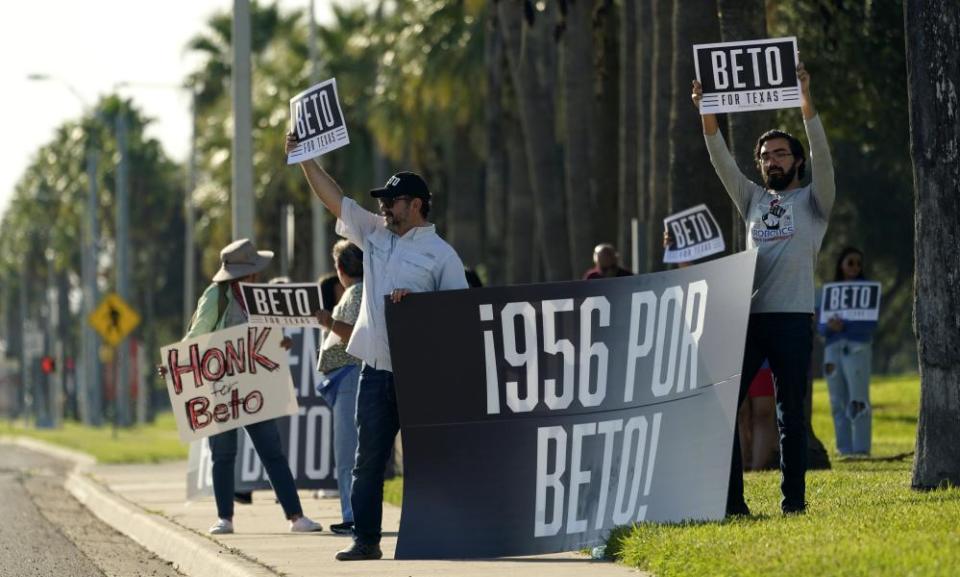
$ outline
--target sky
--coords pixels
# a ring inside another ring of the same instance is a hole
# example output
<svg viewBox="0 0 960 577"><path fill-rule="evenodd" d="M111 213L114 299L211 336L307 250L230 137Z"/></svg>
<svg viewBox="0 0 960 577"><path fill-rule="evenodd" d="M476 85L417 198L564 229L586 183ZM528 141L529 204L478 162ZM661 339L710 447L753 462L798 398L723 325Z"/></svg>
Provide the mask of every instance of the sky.
<svg viewBox="0 0 960 577"><path fill-rule="evenodd" d="M99 96L109 94L119 82L129 85L118 89L154 121L147 134L160 140L168 155L179 163L186 158L190 136L188 95L176 88L199 63L184 50L188 40L204 30L206 21L214 12L232 10L233 0L171 0L149 2L142 0L22 0L5 4L0 22L0 193L0 214L6 210L15 186L38 149L53 139L57 125L81 116L85 107L94 104ZM343 3L343 0L315 0L316 17L319 22L330 21L331 3ZM279 0L280 9L308 8L309 0ZM28 81L28 74L47 74L52 81Z"/></svg>

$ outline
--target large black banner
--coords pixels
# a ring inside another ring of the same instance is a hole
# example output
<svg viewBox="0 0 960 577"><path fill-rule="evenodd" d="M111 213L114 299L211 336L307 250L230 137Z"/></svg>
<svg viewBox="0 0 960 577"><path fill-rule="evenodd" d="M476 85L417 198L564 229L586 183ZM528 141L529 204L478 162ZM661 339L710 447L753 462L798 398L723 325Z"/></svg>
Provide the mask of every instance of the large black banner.
<svg viewBox="0 0 960 577"><path fill-rule="evenodd" d="M611 527L641 521L719 520L724 514L737 396L756 255L751 251L679 270L624 278L418 294L386 309L404 445L404 498L396 558L456 558L519 555L574 550L599 543Z"/></svg>

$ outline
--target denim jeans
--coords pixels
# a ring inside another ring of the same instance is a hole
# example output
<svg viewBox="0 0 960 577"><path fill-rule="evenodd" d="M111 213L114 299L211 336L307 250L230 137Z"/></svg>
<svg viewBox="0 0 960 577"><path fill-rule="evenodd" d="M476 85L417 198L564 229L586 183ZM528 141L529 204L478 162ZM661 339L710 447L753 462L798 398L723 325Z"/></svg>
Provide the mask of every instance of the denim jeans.
<svg viewBox="0 0 960 577"><path fill-rule="evenodd" d="M356 455L358 440L356 419L358 384L360 372L360 366L354 365L340 379L333 408L334 436L334 454L343 522L352 522L354 518L351 502L352 478Z"/></svg>
<svg viewBox="0 0 960 577"><path fill-rule="evenodd" d="M787 511L805 508L805 476L807 464L807 433L804 415L804 404L808 381L809 366L812 346L812 315L804 313L759 313L750 315L743 361L738 408L746 396L749 386L764 360L768 359L775 378L775 396L777 411L777 423L779 431L782 508ZM736 419L727 504L727 512L734 512L745 508L743 493L743 467Z"/></svg>
<svg viewBox="0 0 960 577"><path fill-rule="evenodd" d="M288 519L302 515L302 509L293 476L289 468L288 461L282 450L280 435L276 420L270 420L244 426L267 473L276 495ZM237 450L238 428L209 437L209 442L213 463L212 478L218 517L224 519L232 519L234 511L234 475Z"/></svg>
<svg viewBox="0 0 960 577"><path fill-rule="evenodd" d="M386 465L392 453L395 438L399 430L399 420L393 372L373 368L364 364L360 373L356 412L358 432L358 441L351 496L351 502L354 518L354 540L362 544L379 544L381 537L383 487Z"/></svg>
<svg viewBox="0 0 960 577"><path fill-rule="evenodd" d="M824 374L827 382L835 431L837 451L842 455L854 453L869 454L871 447L871 436L872 420L869 393L872 353L870 343L853 342L842 339L826 346L824 352Z"/></svg>

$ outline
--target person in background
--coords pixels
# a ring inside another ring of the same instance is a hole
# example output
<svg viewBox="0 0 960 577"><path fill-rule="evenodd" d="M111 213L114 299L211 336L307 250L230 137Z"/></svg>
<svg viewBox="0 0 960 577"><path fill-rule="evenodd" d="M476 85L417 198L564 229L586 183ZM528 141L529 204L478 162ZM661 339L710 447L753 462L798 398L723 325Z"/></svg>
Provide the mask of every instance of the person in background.
<svg viewBox="0 0 960 577"><path fill-rule="evenodd" d="M738 420L738 425L744 465L744 470L765 470L777 467L778 447L778 436L776 427L775 378L768 364L765 360L748 389L747 397L741 405Z"/></svg>
<svg viewBox="0 0 960 577"><path fill-rule="evenodd" d="M334 308L341 298L345 290L336 271L321 276L318 280L320 287L323 311L332 312Z"/></svg>
<svg viewBox="0 0 960 577"><path fill-rule="evenodd" d="M872 420L869 390L872 355L871 339L877 325L876 321L845 321L835 317L818 325L819 333L825 337L824 362L824 374L828 388L835 431L837 451L842 456L866 456L870 454ZM836 264L834 282L864 280L862 251L848 246L842 251Z"/></svg>
<svg viewBox="0 0 960 577"><path fill-rule="evenodd" d="M330 530L337 534L352 534L354 523L353 511L350 500L357 442L356 414L358 385L361 361L345 351L360 313L363 276L363 252L345 239L335 243L332 251L337 277L345 290L331 313L322 309L315 315L327 334L320 351L317 368L322 375L317 391L333 409L334 423L334 454L337 472L337 480L341 505L342 523L330 525Z"/></svg>
<svg viewBox="0 0 960 577"><path fill-rule="evenodd" d="M593 255L594 267L586 271L583 275L582 280L630 276L634 273L620 266L620 257L615 247L612 244L606 243L596 245Z"/></svg>
<svg viewBox="0 0 960 577"><path fill-rule="evenodd" d="M248 322L239 283L244 282L256 282L259 274L269 263L273 256L271 251L258 251L249 239L240 239L226 246L220 253L221 267L200 299L184 340ZM257 453L267 472L277 498L290 524L290 532L313 532L323 530L321 525L304 516L293 476L283 451L276 419L249 424L244 427L252 442ZM229 534L234 532L233 520L234 506L234 475L237 450L238 428L210 436L209 441L213 464L212 477L218 520L208 531L212 534ZM282 346L289 351L292 342L285 337Z"/></svg>

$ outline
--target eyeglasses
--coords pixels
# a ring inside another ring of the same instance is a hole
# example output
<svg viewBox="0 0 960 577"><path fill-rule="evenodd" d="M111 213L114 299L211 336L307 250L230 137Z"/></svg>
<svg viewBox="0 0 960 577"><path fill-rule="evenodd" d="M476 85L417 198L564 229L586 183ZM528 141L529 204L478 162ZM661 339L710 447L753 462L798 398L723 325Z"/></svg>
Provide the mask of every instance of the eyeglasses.
<svg viewBox="0 0 960 577"><path fill-rule="evenodd" d="M772 159L777 161L782 160L794 156L793 153L785 150L779 150L771 152L765 152L760 154L760 160L763 162L767 162Z"/></svg>
<svg viewBox="0 0 960 577"><path fill-rule="evenodd" d="M847 266L851 266L860 267L863 265L862 264L861 260L857 259L848 259L843 262Z"/></svg>
<svg viewBox="0 0 960 577"><path fill-rule="evenodd" d="M411 197L409 196L397 196L395 197L383 198L379 199L379 204L388 209L393 207L396 202L400 200L410 201Z"/></svg>

